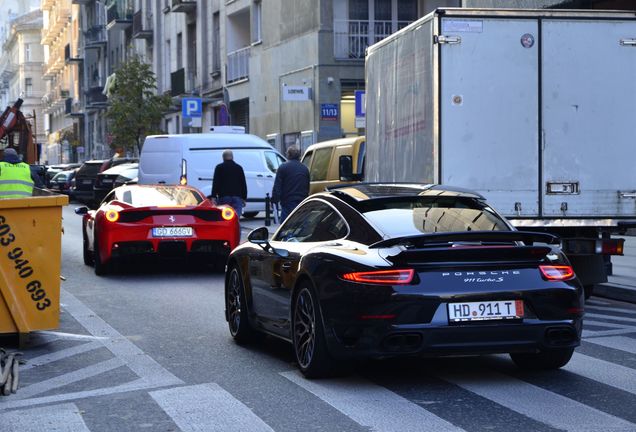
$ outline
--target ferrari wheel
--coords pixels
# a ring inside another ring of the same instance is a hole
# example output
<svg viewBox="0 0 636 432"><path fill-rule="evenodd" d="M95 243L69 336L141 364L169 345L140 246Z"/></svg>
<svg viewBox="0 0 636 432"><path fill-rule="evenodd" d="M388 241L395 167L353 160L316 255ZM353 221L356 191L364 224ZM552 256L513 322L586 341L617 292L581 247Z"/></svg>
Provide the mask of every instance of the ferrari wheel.
<svg viewBox="0 0 636 432"><path fill-rule="evenodd" d="M248 320L244 287L238 267L232 267L230 274L227 281L226 294L226 306L229 329L232 336L236 342L240 344L248 342L254 338L255 332L251 327Z"/></svg>
<svg viewBox="0 0 636 432"><path fill-rule="evenodd" d="M299 368L306 378L318 378L332 375L336 373L335 363L327 349L319 306L311 286L306 281L294 299L292 317L293 348Z"/></svg>
<svg viewBox="0 0 636 432"><path fill-rule="evenodd" d="M575 348L562 348L558 349L554 349L544 350L537 353L510 353L511 358L516 365L522 369L537 370L545 370L558 369L566 365L572 357Z"/></svg>
<svg viewBox="0 0 636 432"><path fill-rule="evenodd" d="M88 248L88 240L86 235L84 231L83 238L83 261L85 265L92 265L94 262L93 258L93 254Z"/></svg>
<svg viewBox="0 0 636 432"><path fill-rule="evenodd" d="M111 270L111 266L109 261L105 262L102 262L99 245L96 238L94 241L94 255L93 253L94 259L94 271L96 275L100 276L108 274Z"/></svg>

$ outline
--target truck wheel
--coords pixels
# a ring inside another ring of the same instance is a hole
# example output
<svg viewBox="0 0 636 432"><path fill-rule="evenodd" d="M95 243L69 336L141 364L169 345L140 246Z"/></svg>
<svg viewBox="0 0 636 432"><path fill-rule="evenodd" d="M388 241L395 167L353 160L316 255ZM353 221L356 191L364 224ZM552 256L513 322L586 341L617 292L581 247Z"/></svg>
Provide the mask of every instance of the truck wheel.
<svg viewBox="0 0 636 432"><path fill-rule="evenodd" d="M535 353L511 353L510 356L513 362L519 367L523 369L534 370L545 370L558 369L566 365L572 357L575 348L560 348L558 349L548 349Z"/></svg>

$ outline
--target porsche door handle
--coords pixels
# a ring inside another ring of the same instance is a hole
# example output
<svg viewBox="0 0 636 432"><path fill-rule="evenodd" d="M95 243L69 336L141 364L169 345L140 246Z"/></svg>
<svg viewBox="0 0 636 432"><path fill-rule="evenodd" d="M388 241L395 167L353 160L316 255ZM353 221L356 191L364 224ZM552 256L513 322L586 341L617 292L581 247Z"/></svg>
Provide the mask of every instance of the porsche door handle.
<svg viewBox="0 0 636 432"><path fill-rule="evenodd" d="M284 262L281 266L282 270L286 272L288 272L292 267L292 263L290 262Z"/></svg>

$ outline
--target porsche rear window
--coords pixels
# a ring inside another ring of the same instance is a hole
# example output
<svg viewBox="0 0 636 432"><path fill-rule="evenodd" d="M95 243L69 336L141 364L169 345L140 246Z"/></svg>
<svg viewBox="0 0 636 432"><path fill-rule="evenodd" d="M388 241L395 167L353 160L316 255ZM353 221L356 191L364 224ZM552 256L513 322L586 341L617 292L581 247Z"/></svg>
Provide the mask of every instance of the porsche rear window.
<svg viewBox="0 0 636 432"><path fill-rule="evenodd" d="M187 188L165 186L167 187L158 186L156 187L140 187L124 188L117 192L117 199L121 201L136 207L142 207L153 206L157 207L168 206L196 206L203 201L203 197L199 194Z"/></svg>
<svg viewBox="0 0 636 432"><path fill-rule="evenodd" d="M370 222L386 234L392 237L411 235L422 233L476 231L488 231L511 230L505 221L499 216L485 203L476 199L460 197L402 197L366 201L360 204L359 209Z"/></svg>

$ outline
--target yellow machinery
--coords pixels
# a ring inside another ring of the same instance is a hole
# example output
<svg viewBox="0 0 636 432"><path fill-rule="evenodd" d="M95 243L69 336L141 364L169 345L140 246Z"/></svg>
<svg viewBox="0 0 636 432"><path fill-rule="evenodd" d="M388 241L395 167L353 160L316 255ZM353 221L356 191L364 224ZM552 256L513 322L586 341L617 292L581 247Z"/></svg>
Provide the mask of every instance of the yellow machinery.
<svg viewBox="0 0 636 432"><path fill-rule="evenodd" d="M11 333L25 335L32 331L57 328L59 324L60 294L61 236L62 205L68 205L68 196L51 194L19 199L0 199L0 333Z"/></svg>

